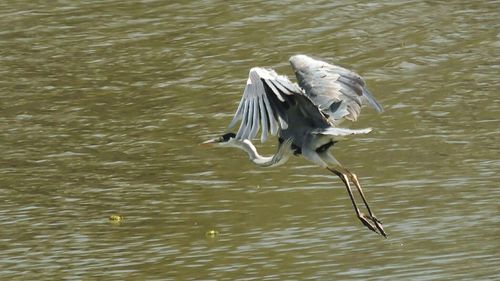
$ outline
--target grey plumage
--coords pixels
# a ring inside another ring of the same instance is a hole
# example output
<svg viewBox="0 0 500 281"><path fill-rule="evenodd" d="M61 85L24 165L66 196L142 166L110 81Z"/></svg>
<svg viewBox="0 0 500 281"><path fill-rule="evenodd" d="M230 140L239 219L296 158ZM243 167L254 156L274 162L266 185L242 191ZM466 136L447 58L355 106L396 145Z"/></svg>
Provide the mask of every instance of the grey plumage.
<svg viewBox="0 0 500 281"><path fill-rule="evenodd" d="M293 149L296 154L302 154L304 158L336 174L345 184L358 218L366 227L386 237L381 223L375 216L369 207L356 176L338 162L329 151L337 139L349 135L370 133L371 128L361 129L350 129L336 127L343 120L356 121L360 114L362 105L367 104L382 113L382 108L367 88L363 78L350 70L303 55L295 55L289 59L299 84L291 82L286 76L278 75L274 70L257 67L251 68L243 95L229 127L233 127L241 120L239 129L234 136L217 142L245 150L255 164L266 167L280 165L286 162ZM260 156L251 141L261 131L260 141L265 142L269 135L278 135L281 141L276 154L271 157ZM358 190L369 213L368 217L358 209L350 187L349 181L353 182Z"/></svg>
<svg viewBox="0 0 500 281"><path fill-rule="evenodd" d="M382 108L366 87L365 81L357 74L344 68L311 58L305 55L298 55L290 57L290 63L300 84L292 83L286 76L278 75L274 70L257 67L251 69L243 95L237 110L229 126L230 129L241 119L240 127L236 135L236 139L252 139L261 131L261 142L265 142L269 134L278 135L283 139L291 138L295 146L300 147L305 151L315 150L314 146L323 144L336 136L346 136L345 132L352 134L366 133L367 130L339 130L332 129L344 119L353 121L357 120L363 104L368 104L381 113ZM315 156L315 162L322 166L326 165L325 161L319 162Z"/></svg>
<svg viewBox="0 0 500 281"><path fill-rule="evenodd" d="M347 69L302 55L297 55L290 58L290 62L297 78L299 85L310 98L312 102L318 106L324 113L328 114L333 122L337 123L343 118L353 121L357 120L362 104L367 104L375 108L378 112L382 112L382 108L366 87L365 81L357 74Z"/></svg>

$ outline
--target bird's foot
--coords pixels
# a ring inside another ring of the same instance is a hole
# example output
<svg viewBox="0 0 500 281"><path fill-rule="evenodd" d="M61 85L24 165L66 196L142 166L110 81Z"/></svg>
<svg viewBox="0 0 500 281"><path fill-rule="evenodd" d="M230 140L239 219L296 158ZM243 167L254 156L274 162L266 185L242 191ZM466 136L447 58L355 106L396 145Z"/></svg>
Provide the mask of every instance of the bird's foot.
<svg viewBox="0 0 500 281"><path fill-rule="evenodd" d="M361 212L360 212L358 217L359 219L366 227L375 232L377 232L377 228L375 224L373 222L372 218L368 217L368 216Z"/></svg>
<svg viewBox="0 0 500 281"><path fill-rule="evenodd" d="M382 222L373 215L371 218L372 222L374 222L375 225L378 230L378 233L387 238L387 235L382 225Z"/></svg>
<svg viewBox="0 0 500 281"><path fill-rule="evenodd" d="M376 233L380 234L386 238L387 238L387 235L384 230L382 226L382 223L375 217L370 217L361 212L360 212L358 217L361 222L368 228Z"/></svg>

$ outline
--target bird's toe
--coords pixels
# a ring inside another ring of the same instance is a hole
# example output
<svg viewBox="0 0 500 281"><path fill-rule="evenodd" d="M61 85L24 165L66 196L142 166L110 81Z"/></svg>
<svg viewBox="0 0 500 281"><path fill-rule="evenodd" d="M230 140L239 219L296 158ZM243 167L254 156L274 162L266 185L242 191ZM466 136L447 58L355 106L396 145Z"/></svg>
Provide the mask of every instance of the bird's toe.
<svg viewBox="0 0 500 281"><path fill-rule="evenodd" d="M387 238L387 236L386 232L385 232L381 221L374 216L372 216L371 219L374 223L379 233L386 238Z"/></svg>
<svg viewBox="0 0 500 281"><path fill-rule="evenodd" d="M358 217L360 220L366 227L375 232L377 232L377 228L372 222L370 218L363 213L360 213L359 217Z"/></svg>

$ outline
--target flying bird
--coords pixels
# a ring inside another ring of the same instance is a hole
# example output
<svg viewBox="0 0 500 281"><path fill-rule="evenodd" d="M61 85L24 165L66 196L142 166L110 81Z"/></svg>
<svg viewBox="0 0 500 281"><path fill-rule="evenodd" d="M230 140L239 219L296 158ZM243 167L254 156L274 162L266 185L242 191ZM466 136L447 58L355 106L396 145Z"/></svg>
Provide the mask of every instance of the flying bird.
<svg viewBox="0 0 500 281"><path fill-rule="evenodd" d="M350 70L301 54L292 56L289 60L299 84L291 82L286 76L279 75L272 69L257 67L251 68L243 95L235 114L228 127L232 129L240 120L240 126L236 133L229 132L217 138L203 142L207 144L217 144L221 146L237 147L247 152L251 161L258 166L272 167L284 164L292 154L299 155L321 167L325 168L339 177L345 185L358 219L369 229L386 237L381 221L376 218L365 197L357 176L346 168L331 154L330 149L340 138L350 135L370 133L371 128L359 129L350 129L337 127L343 120L356 121L360 114L362 105L367 105L379 112L383 111L381 106L367 88L362 77ZM279 143L276 154L270 156L261 156L251 141L257 136L260 130L260 142L265 142L269 135L278 136ZM350 181L355 185L368 212L368 216L359 209L352 191Z"/></svg>

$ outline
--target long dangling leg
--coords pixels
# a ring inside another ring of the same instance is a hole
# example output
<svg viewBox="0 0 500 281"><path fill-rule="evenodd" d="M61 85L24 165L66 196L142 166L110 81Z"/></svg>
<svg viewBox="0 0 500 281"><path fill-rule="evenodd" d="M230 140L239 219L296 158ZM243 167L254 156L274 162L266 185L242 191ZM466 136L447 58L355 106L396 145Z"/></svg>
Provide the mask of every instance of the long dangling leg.
<svg viewBox="0 0 500 281"><path fill-rule="evenodd" d="M353 206L355 211L358 218L366 227L375 232L378 233L377 229L379 228L371 222L373 221L370 218L360 211L357 205L353 195L352 192L347 175L339 171L329 167L327 167L328 170L335 174L343 181L345 185ZM385 237L385 233L381 235L384 235Z"/></svg>
<svg viewBox="0 0 500 281"><path fill-rule="evenodd" d="M387 238L387 235L384 230L382 224L382 222L376 218L374 214L371 210L364 194L358 179L356 175L347 170L346 170L348 174L349 174L351 179L355 185L366 207L368 212L371 219L375 224L381 235L382 235Z"/></svg>
<svg viewBox="0 0 500 281"><path fill-rule="evenodd" d="M346 175L350 176L349 177L355 185L366 207L369 214L368 218L372 220L375 226L379 233L385 237L388 237L384 230L381 223L375 216L371 210L362 189L358 179L356 175L352 173L341 165L340 162L327 151L319 155L325 162L333 164L339 167L343 172L329 168L327 169L339 176L346 186L352 201L359 219L366 225L366 224L360 217L360 213L366 218L367 216L359 212L353 197ZM374 226L370 222L370 226ZM373 229L368 226L368 228Z"/></svg>

